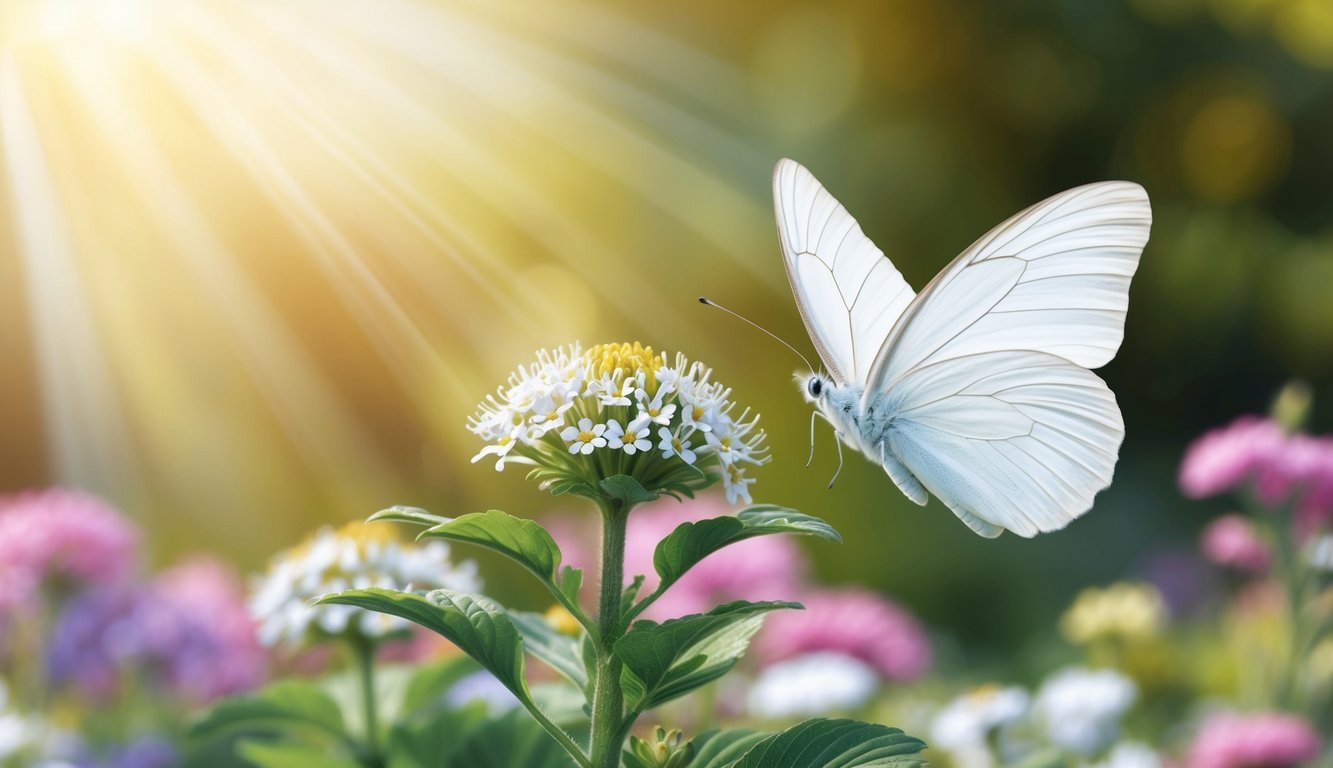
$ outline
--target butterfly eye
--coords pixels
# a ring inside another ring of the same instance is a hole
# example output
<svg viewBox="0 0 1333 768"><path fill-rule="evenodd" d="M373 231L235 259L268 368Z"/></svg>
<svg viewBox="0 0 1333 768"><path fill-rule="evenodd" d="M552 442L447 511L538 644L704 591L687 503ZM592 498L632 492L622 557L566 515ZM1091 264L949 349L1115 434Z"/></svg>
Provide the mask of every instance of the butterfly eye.
<svg viewBox="0 0 1333 768"><path fill-rule="evenodd" d="M812 377L808 380L807 389L811 396L817 398L821 395L823 388L822 382L819 377Z"/></svg>

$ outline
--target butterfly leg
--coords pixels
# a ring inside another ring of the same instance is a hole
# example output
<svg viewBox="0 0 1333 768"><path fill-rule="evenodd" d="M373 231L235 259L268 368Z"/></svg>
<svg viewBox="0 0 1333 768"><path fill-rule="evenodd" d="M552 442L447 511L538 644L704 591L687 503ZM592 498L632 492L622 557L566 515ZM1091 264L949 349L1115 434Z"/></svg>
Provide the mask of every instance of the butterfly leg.
<svg viewBox="0 0 1333 768"><path fill-rule="evenodd" d="M843 464L842 432L835 430L835 435L839 462L838 466L828 484L829 490L833 487L841 471Z"/></svg>
<svg viewBox="0 0 1333 768"><path fill-rule="evenodd" d="M821 414L815 409L811 414L810 429L810 449L809 456L807 461L806 468L810 467L813 461L814 453L814 442L815 436L816 418Z"/></svg>

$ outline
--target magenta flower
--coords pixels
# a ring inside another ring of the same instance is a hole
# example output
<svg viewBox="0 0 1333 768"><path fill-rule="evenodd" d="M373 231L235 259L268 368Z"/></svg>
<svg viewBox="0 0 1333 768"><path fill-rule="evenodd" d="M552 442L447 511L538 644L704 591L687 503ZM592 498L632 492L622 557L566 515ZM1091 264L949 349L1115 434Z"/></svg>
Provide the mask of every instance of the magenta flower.
<svg viewBox="0 0 1333 768"><path fill-rule="evenodd" d="M1241 515L1231 514L1213 520L1204 530L1201 540L1201 549L1207 558L1218 565L1252 573L1262 573L1268 569L1271 559L1271 554L1267 545L1258 535L1250 521Z"/></svg>
<svg viewBox="0 0 1333 768"><path fill-rule="evenodd" d="M1239 418L1229 426L1208 432L1188 447L1179 472L1179 485L1187 496L1199 498L1249 485L1264 504L1273 505L1295 502L1297 534L1303 536L1333 523L1333 438L1325 436L1287 435L1271 420L1249 416Z"/></svg>
<svg viewBox="0 0 1333 768"><path fill-rule="evenodd" d="M1247 715L1225 714L1210 718L1199 731L1189 749L1185 762L1186 768L1283 768L1316 760L1322 747L1320 739L1310 724L1301 716L1275 712Z"/></svg>
<svg viewBox="0 0 1333 768"><path fill-rule="evenodd" d="M643 614L646 619L661 620L709 610L718 604L736 600L789 600L802 589L807 566L803 553L791 536L760 536L728 547L704 559L668 590ZM640 573L647 578L640 595L648 594L659 582L652 562L656 545L680 524L726 514L730 510L719 498L701 497L683 502L668 499L637 508L629 518L625 555L625 570L628 578ZM597 529L580 521L556 520L548 524L561 549L565 563L594 573L597 566L594 543Z"/></svg>
<svg viewBox="0 0 1333 768"><path fill-rule="evenodd" d="M1202 498L1234 489L1254 477L1260 469L1269 465L1280 452L1287 439L1280 427L1269 419L1245 415L1226 427L1210 431L1194 441L1187 449L1179 472L1179 483L1184 493L1193 498Z"/></svg>
<svg viewBox="0 0 1333 768"><path fill-rule="evenodd" d="M893 601L869 591L853 588L832 590L812 590L800 596L805 611L778 612L770 615L756 641L758 655L765 665L803 654L821 651L840 653L861 660L876 669L886 680L910 681L927 671L932 659L932 650L921 624L913 615Z"/></svg>
<svg viewBox="0 0 1333 768"><path fill-rule="evenodd" d="M138 542L138 533L130 522L104 501L84 493L61 489L49 489L0 498L0 612L14 611L30 603L45 583L71 587L122 583L133 572Z"/></svg>

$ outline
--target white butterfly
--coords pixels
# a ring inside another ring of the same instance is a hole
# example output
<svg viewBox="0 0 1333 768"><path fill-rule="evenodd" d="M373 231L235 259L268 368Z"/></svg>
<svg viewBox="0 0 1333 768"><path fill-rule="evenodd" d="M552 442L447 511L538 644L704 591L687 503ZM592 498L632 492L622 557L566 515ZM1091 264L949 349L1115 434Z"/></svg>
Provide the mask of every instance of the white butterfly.
<svg viewBox="0 0 1333 768"><path fill-rule="evenodd" d="M803 321L829 373L803 375L804 394L849 446L880 462L901 491L920 506L933 494L979 535L993 538L1006 529L1025 537L1059 529L1089 509L1097 492L1109 485L1124 432L1120 409L1106 384L1089 370L1108 363L1121 344L1130 282L1149 234L1152 213L1144 188L1129 182L1099 182L1060 193L1010 218L967 248L917 295L838 201L802 166L786 158L776 165L774 180L775 211L788 276Z"/></svg>

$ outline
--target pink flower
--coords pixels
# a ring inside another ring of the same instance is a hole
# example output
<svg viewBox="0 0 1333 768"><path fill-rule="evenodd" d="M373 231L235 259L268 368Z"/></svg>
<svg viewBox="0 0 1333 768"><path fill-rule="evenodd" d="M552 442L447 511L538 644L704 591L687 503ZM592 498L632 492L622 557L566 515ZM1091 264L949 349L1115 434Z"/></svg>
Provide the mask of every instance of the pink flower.
<svg viewBox="0 0 1333 768"><path fill-rule="evenodd" d="M1271 558L1268 546L1260 539L1250 521L1241 515L1232 514L1215 519L1204 530L1201 541L1202 552L1210 560L1219 565L1253 573L1262 573L1268 568Z"/></svg>
<svg viewBox="0 0 1333 768"><path fill-rule="evenodd" d="M1249 715L1223 714L1209 719L1200 730L1189 749L1185 763L1187 768L1282 768L1316 760L1322 747L1318 735L1305 719L1296 715L1274 712Z"/></svg>
<svg viewBox="0 0 1333 768"><path fill-rule="evenodd" d="M63 489L49 489L0 498L0 611L12 611L30 603L44 584L53 583L65 586L107 585L122 582L131 574L135 563L138 535L132 524L104 501L87 494Z"/></svg>
<svg viewBox="0 0 1333 768"><path fill-rule="evenodd" d="M904 681L915 679L925 672L931 663L932 651L920 622L905 609L889 599L863 589L811 590L799 598L806 610L776 612L768 616L755 644L759 658L766 664L807 653L819 651L837 652L860 660L872 666L886 679Z"/></svg>
<svg viewBox="0 0 1333 768"><path fill-rule="evenodd" d="M1333 438L1325 436L1287 435L1271 420L1246 415L1226 427L1208 432L1189 446L1182 462L1179 477L1180 486L1187 496L1199 498L1235 489L1244 484L1251 484L1260 500L1271 506L1295 501L1297 533L1302 536L1333 523Z"/></svg>
<svg viewBox="0 0 1333 768"><path fill-rule="evenodd" d="M1184 493L1193 498L1200 498L1231 490L1248 480L1262 467L1268 465L1287 439L1276 423L1264 418L1246 416L1238 419L1228 426L1210 431L1194 441L1187 449L1179 472L1179 483Z"/></svg>
<svg viewBox="0 0 1333 768"><path fill-rule="evenodd" d="M644 614L644 618L660 620L706 611L721 603L737 600L791 600L802 588L807 562L792 536L771 535L752 538L730 546L705 558L665 592ZM638 573L646 577L640 596L650 593L659 582L653 563L656 545L680 524L728 514L729 508L720 499L701 497L683 502L667 499L636 509L629 518L625 556L626 582ZM562 518L548 524L562 551L565 564L585 569L585 581L596 582L597 527L591 521L585 526L579 525L583 519Z"/></svg>

